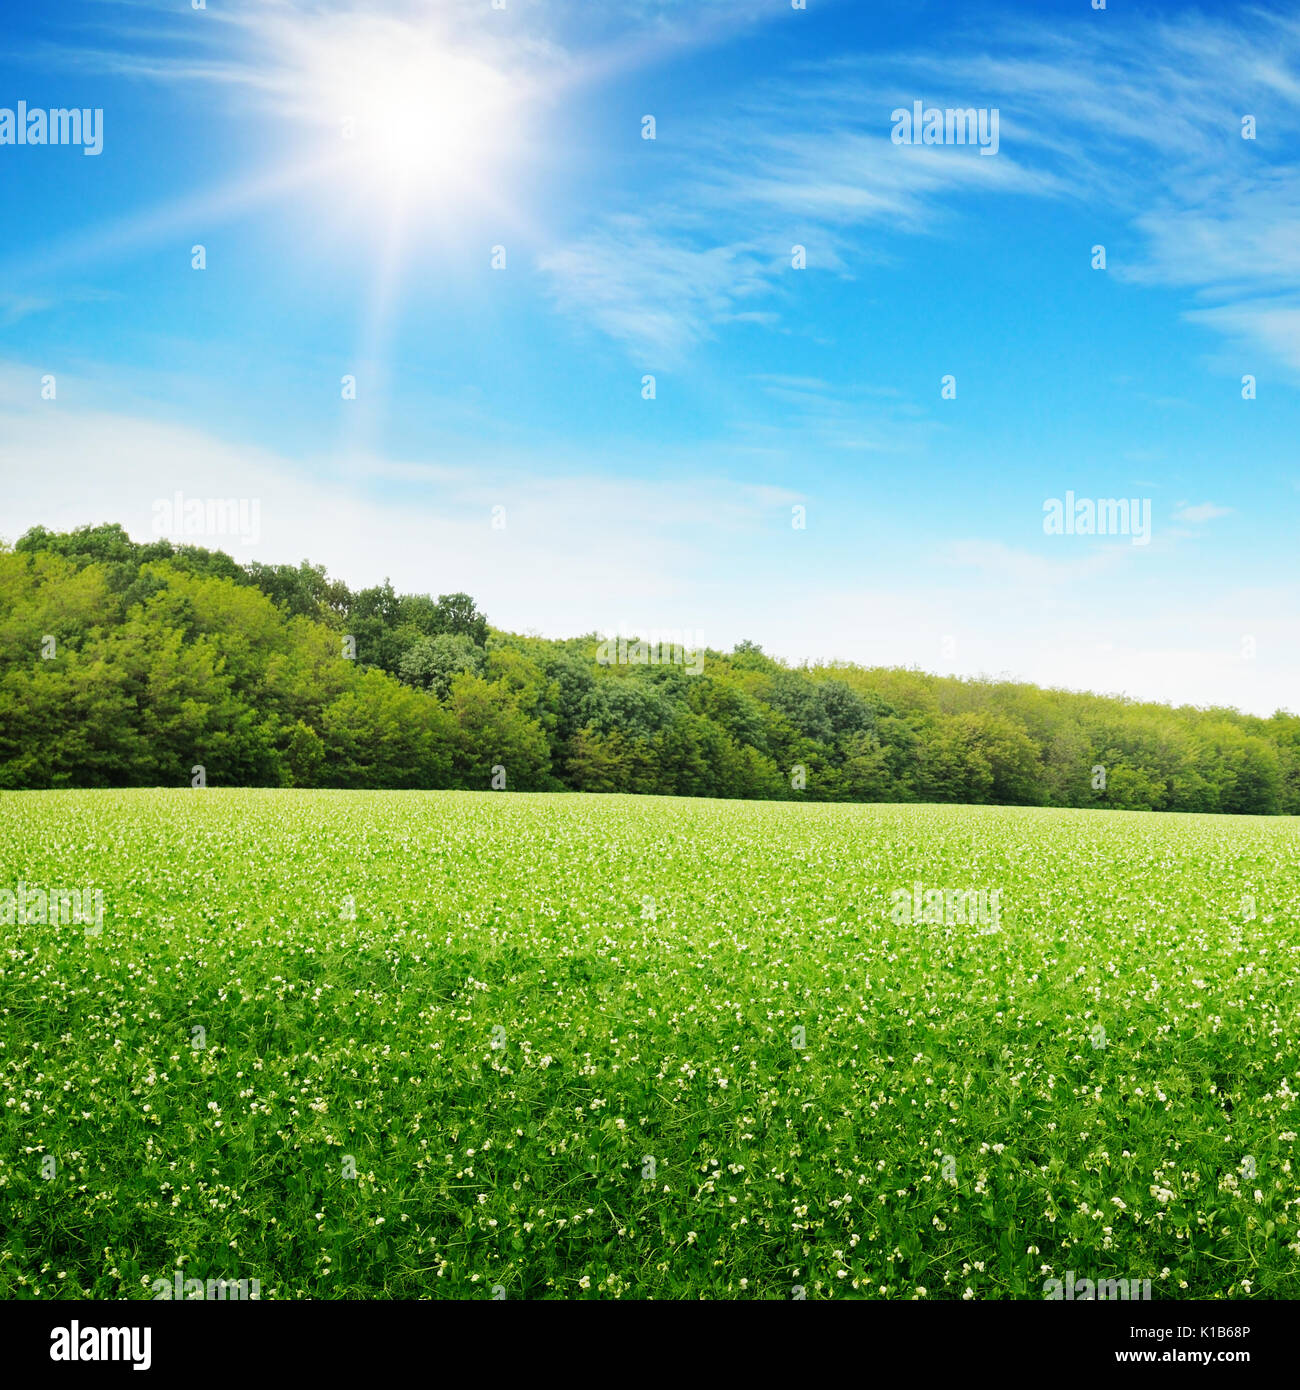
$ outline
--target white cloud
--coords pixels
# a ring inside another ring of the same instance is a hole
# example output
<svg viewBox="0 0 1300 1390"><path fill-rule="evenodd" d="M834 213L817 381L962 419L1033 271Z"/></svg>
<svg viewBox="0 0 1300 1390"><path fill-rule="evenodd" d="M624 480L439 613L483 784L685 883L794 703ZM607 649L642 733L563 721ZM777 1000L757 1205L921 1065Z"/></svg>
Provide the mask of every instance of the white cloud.
<svg viewBox="0 0 1300 1390"><path fill-rule="evenodd" d="M0 474L7 480L0 515L0 535L11 541L35 523L57 530L117 520L137 539L151 539L155 502L181 492L188 498L243 498L260 502L261 532L255 544L197 535L193 541L229 551L239 559L294 563L308 557L358 587L390 577L399 588L424 592L471 591L496 623L561 636L628 619L648 624L690 617L698 593L726 571L726 554L788 511L800 494L770 485L748 487L708 476L669 484L586 473L370 458L291 460L270 451L238 445L199 430L105 409L75 407L76 383L61 377L57 402L36 400L39 372L12 368L0 372ZM505 507L505 529L491 527L494 506ZM690 626L708 630L705 619L697 614Z"/></svg>
<svg viewBox="0 0 1300 1390"><path fill-rule="evenodd" d="M1300 372L1300 307L1285 303L1252 300L1210 309L1189 311L1185 316L1191 321L1205 323L1249 348L1262 348L1271 356ZM1294 232L1300 238L1300 221Z"/></svg>
<svg viewBox="0 0 1300 1390"><path fill-rule="evenodd" d="M1174 519L1194 524L1199 524L1232 514L1233 508L1219 506L1209 502L1197 504L1179 503L1174 512Z"/></svg>
<svg viewBox="0 0 1300 1390"><path fill-rule="evenodd" d="M768 246L779 256L793 239L808 245L809 268L841 273L852 263L898 256L897 235L930 236L951 232L967 196L1073 199L1129 220L1138 236L1127 257L1112 247L1111 269L1120 280L1196 290L1205 305L1188 315L1300 371L1300 313L1291 302L1260 300L1264 286L1292 300L1300 295L1300 205L1294 169L1280 161L1300 140L1300 22L1261 11L1249 23L1191 13L1090 28L1086 36L1062 34L1061 27L1017 19L1014 29L988 26L923 51L851 54L750 92L741 108L681 151L684 171L676 201L657 210L655 263L675 268L662 299L605 257L581 279L568 258L551 265L569 272L565 306L623 342L671 340L684 352L729 318L735 302L777 290L776 276L741 251ZM888 112L923 96L930 105L997 105L1001 114L1001 148L996 158L980 158L968 149L891 145ZM698 249L698 225L706 217L726 252L708 255ZM1254 143L1240 138L1243 113L1256 116L1260 139Z"/></svg>
<svg viewBox="0 0 1300 1390"><path fill-rule="evenodd" d="M801 492L773 485L745 486L705 475L678 481L608 478L578 467L529 469L456 459L290 458L132 411L72 404L90 392L62 376L58 402L39 402L32 368L0 368L0 536L12 540L34 523L61 529L118 520L139 540L152 536L153 502L181 490L187 497L256 498L261 502L261 537L254 547L208 539L243 560L294 563L308 557L358 587L390 578L402 591L470 591L497 625L554 636L629 627L689 629L720 649L748 637L786 659L843 659L969 674L989 674L1176 702L1237 704L1259 714L1295 702L1300 676L1300 585L1220 591L1212 575L1175 579L1158 547L1111 546L1098 553L1048 559L992 542L927 543L886 514L869 536L851 527L835 542L822 532L825 500L810 495L810 530L790 528L790 506ZM1149 571L1141 605L1131 602L1137 566ZM491 508L506 507L506 529L492 530ZM1245 635L1255 638L1256 657L1243 657Z"/></svg>
<svg viewBox="0 0 1300 1390"><path fill-rule="evenodd" d="M590 323L637 355L649 367L675 365L720 321L737 316L739 305L767 288L776 270L770 258L766 262L744 243L701 247L691 246L657 231L641 216L617 216L579 241L542 254L537 263L549 276L552 297L563 312Z"/></svg>
<svg viewBox="0 0 1300 1390"><path fill-rule="evenodd" d="M956 540L939 549L934 556L937 563L978 571L995 580L1024 586L1027 591L1034 592L1057 586L1076 584L1087 577L1107 573L1122 565L1141 560L1128 538L1105 538L1094 543L1083 554L1057 558L1008 546L1002 542L979 539Z"/></svg>

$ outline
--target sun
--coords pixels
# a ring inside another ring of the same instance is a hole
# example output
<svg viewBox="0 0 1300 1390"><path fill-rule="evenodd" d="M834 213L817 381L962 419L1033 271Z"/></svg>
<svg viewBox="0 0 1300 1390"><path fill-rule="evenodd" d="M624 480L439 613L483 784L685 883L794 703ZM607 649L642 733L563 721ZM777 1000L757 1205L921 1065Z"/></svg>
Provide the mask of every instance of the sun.
<svg viewBox="0 0 1300 1390"><path fill-rule="evenodd" d="M405 18L349 9L315 14L310 22L277 22L273 61L268 66L265 96L303 135L298 157L310 174L303 187L312 187L317 240L361 248L358 264L368 276L354 354L381 381L393 355L396 330L409 305L403 287L427 262L429 249L493 246L527 235L530 225L524 205L536 152L526 148L531 114L552 99L551 85L524 50L427 10ZM382 428L382 417L367 407L349 414L349 448L364 455L372 430Z"/></svg>
<svg viewBox="0 0 1300 1390"><path fill-rule="evenodd" d="M488 170L503 163L509 151L511 96L508 80L481 61L461 55L425 52L412 59L371 64L360 56L361 77L346 84L341 103L346 111L342 129L345 140L355 141L355 149L348 152L361 181L407 194L424 190L431 196L442 196L481 182Z"/></svg>
<svg viewBox="0 0 1300 1390"><path fill-rule="evenodd" d="M473 193L486 194L512 159L520 127L516 117L526 94L520 76L498 68L480 51L453 42L448 35L406 23L392 23L373 16L352 15L336 25L298 33L287 66L293 88L291 106L310 118L328 145L336 141L338 170L346 186L337 191L400 201L408 207L422 199L465 202Z"/></svg>

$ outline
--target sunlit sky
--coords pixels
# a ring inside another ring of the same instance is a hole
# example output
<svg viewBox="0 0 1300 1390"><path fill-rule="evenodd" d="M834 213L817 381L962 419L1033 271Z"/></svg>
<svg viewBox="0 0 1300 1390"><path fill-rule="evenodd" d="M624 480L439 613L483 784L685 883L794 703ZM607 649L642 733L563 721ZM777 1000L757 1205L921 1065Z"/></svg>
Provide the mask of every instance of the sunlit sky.
<svg viewBox="0 0 1300 1390"><path fill-rule="evenodd" d="M0 106L103 108L103 149L0 145L0 534L113 520L148 539L156 498L259 498L261 531L253 543L196 537L250 560L320 562L351 583L472 593L497 626L560 637L600 629L687 629L722 649L745 637L788 659L839 658L1269 711L1300 706L1300 23L1291 7L1060 2L884 5L786 0L491 0L151 3L72 2L8 14ZM1000 111L999 152L891 142L891 111L914 103ZM1151 499L1152 539L1044 535L1043 503L1064 496Z"/></svg>

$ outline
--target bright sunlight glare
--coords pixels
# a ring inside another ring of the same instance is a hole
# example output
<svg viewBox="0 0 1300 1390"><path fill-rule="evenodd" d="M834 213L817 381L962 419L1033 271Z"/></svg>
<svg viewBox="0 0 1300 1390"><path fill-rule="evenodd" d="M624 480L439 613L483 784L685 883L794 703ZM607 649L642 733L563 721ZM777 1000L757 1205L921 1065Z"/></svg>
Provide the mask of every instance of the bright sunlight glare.
<svg viewBox="0 0 1300 1390"><path fill-rule="evenodd" d="M441 56L410 62L386 72L382 80L355 88L349 108L353 116L359 156L382 178L407 183L424 176L443 184L477 176L499 150L509 100L502 77L477 61Z"/></svg>
<svg viewBox="0 0 1300 1390"><path fill-rule="evenodd" d="M299 56L304 93L320 121L342 135L344 166L362 189L380 195L443 198L480 183L507 157L517 93L512 80L477 57L409 27L393 28L378 25L337 32Z"/></svg>

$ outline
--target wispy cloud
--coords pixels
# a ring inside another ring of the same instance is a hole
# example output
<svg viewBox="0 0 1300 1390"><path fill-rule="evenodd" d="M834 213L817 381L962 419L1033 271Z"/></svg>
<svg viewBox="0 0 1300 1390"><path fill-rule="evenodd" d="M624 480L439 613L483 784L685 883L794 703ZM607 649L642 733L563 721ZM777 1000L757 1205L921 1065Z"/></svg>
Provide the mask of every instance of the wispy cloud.
<svg viewBox="0 0 1300 1390"><path fill-rule="evenodd" d="M1195 524L1200 524L1232 514L1235 509L1208 502L1193 505L1185 502L1179 502L1173 514L1175 520Z"/></svg>
<svg viewBox="0 0 1300 1390"><path fill-rule="evenodd" d="M952 542L936 551L934 559L937 564L978 571L996 581L1023 587L1029 591L1072 585L1087 577L1106 573L1123 564L1141 560L1130 544L1102 543L1080 556L1055 560L1038 553L1009 546L1001 542L983 539L965 539Z"/></svg>
<svg viewBox="0 0 1300 1390"><path fill-rule="evenodd" d="M576 243L540 255L538 265L549 277L553 300L565 312L589 323L639 356L648 365L674 366L721 321L737 317L743 304L767 290L777 270L770 257L764 260L753 246L741 242L712 246L695 246L665 236L641 216L611 217L604 225Z"/></svg>
<svg viewBox="0 0 1300 1390"><path fill-rule="evenodd" d="M809 271L837 273L908 254L899 238L953 235L972 199L1067 198L1128 221L1135 235L1131 249L1112 248L1111 271L1134 284L1172 286L1197 294L1193 319L1300 372L1300 176L1287 158L1300 138L1300 19L1262 6L1241 15L1187 12L1071 26L1023 20L947 26L930 46L845 54L817 65L796 64L729 98L725 116L703 108L677 141L677 173L650 215L617 190L592 210L580 238L556 227L556 245L538 258L558 309L615 341L634 357L679 361L731 323L779 323L792 244L806 245ZM219 7L197 24L178 25L165 5L135 4L131 43L65 50L64 58L132 77L229 89L297 122L337 125L341 98L362 55L430 55L464 65L464 77L509 83L513 99L550 101L574 90L791 16L769 0L632 0L620 6L593 6L581 0L514 0L506 12L484 5L431 7L417 0L362 5L356 0L276 0ZM891 144L889 112L918 98L934 105L998 107L1002 142L997 158L979 158L972 149ZM1240 138L1247 115L1257 123L1254 142Z"/></svg>
<svg viewBox="0 0 1300 1390"><path fill-rule="evenodd" d="M29 365L0 364L0 475L7 480L0 506L0 536L11 541L35 523L59 529L117 520L137 539L151 538L154 502L180 491L188 497L259 499L261 535L239 558L291 562L310 555L353 584L371 584L386 576L408 591L470 589L498 623L524 631L544 613L548 636L579 633L628 618L651 625L675 618L708 631L713 592L747 587L736 575L754 573L752 550L802 495L797 491L701 474L666 485L652 476L603 476L593 460L561 466L517 460L488 464L451 453L435 459L364 456L295 458L116 406L114 383L61 378L57 403L38 399L39 373ZM221 537L195 537L196 543L231 549ZM736 564L735 553L750 553L750 563Z"/></svg>
<svg viewBox="0 0 1300 1390"><path fill-rule="evenodd" d="M1111 247L1111 272L1135 284L1187 288L1203 302L1189 316L1300 371L1296 300L1300 295L1300 181L1285 159L1300 138L1300 21L1261 8L1246 26L1237 17L1188 14L1091 27L1082 35L1032 21L953 34L928 50L851 54L768 81L725 120L709 122L682 153L684 173L672 197L636 238L635 253L666 270L666 299L618 253L593 256L579 275L572 256L550 256L543 265L564 281L563 306L637 351L671 338L680 350L706 339L726 321L736 302L778 294L778 276L755 260L755 247L779 258L795 240L807 244L809 269L846 273L850 262L889 261L908 254L897 238L952 235L970 198L1046 197L1095 207L1105 220L1126 219L1136 235L1131 250ZM888 113L916 99L935 105L999 107L1002 149L992 160L949 146L893 146ZM612 212L592 238L597 249L617 247L620 221ZM1241 138L1246 115L1255 118L1255 141ZM703 227L722 251L701 244ZM1281 297L1261 300L1265 285Z"/></svg>
<svg viewBox="0 0 1300 1390"><path fill-rule="evenodd" d="M1270 355L1300 372L1300 306L1289 302L1247 300L1210 309L1189 311L1185 316L1189 321L1204 323L1249 348L1262 348ZM1294 233L1300 239L1300 221L1296 222Z"/></svg>

